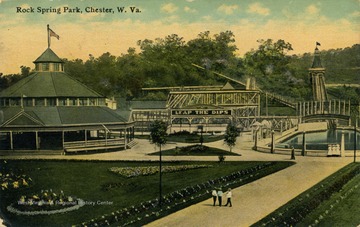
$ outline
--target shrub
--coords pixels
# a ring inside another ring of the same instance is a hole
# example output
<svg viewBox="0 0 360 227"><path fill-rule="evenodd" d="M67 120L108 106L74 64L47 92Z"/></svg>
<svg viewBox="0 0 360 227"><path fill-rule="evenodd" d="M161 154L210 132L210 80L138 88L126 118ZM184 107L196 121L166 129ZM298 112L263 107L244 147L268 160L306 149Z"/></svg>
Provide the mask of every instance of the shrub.
<svg viewBox="0 0 360 227"><path fill-rule="evenodd" d="M219 162L220 163L224 162L226 157L224 155L220 155L218 156Z"/></svg>

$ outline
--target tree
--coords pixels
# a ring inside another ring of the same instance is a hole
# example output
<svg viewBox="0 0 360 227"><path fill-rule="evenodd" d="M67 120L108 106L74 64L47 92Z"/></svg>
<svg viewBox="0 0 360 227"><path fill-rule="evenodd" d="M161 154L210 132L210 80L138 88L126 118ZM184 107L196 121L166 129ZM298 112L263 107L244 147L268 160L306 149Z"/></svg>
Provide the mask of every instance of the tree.
<svg viewBox="0 0 360 227"><path fill-rule="evenodd" d="M159 120L154 120L150 125L150 139L152 143L159 147L159 173L160 177L159 186L159 205L161 208L162 202L162 159L161 146L167 143L167 123Z"/></svg>
<svg viewBox="0 0 360 227"><path fill-rule="evenodd" d="M21 74L22 78L27 77L30 73L30 67L25 66L21 66L20 68L21 70Z"/></svg>
<svg viewBox="0 0 360 227"><path fill-rule="evenodd" d="M232 152L232 148L234 147L236 143L236 139L238 135L237 129L235 125L231 123L230 122L227 126L224 136L224 141L230 149L230 152Z"/></svg>
<svg viewBox="0 0 360 227"><path fill-rule="evenodd" d="M272 39L262 40L263 39L256 41L260 44L257 50L252 50L245 54L245 63L247 70L249 74L259 74L259 73L263 76L268 76L272 74L279 74L283 73L287 71L287 65L290 61L290 57L286 55L288 51L294 50L293 49L291 44L280 39L274 43Z"/></svg>

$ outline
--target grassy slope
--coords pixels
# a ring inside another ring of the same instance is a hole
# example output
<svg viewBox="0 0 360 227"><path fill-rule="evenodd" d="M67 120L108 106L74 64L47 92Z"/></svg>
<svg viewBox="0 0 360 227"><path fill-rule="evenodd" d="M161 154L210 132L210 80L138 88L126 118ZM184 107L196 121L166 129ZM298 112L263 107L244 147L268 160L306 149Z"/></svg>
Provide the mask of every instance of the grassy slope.
<svg viewBox="0 0 360 227"><path fill-rule="evenodd" d="M319 206L316 210L309 214L301 224L301 226L307 226L314 223L317 219L320 226L358 226L360 222L360 216L357 214L360 214L360 174L358 174L344 186L341 191L332 195L330 199ZM324 218L318 218L322 216ZM330 207L333 206L333 208Z"/></svg>

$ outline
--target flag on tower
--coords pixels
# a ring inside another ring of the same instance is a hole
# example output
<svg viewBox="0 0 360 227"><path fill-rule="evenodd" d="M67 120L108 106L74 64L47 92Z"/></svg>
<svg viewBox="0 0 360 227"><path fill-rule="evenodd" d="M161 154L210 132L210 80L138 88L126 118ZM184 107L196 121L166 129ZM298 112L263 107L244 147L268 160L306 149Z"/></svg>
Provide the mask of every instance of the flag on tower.
<svg viewBox="0 0 360 227"><path fill-rule="evenodd" d="M49 28L49 30L50 38L52 36L57 38L59 41L60 36L59 38L59 34L58 36L54 31Z"/></svg>
<svg viewBox="0 0 360 227"><path fill-rule="evenodd" d="M48 48L50 48L50 46L51 38L50 40L51 36L52 36L58 39L59 41L60 36L59 38L59 34L58 36L52 29L51 30L48 24L47 26L48 40Z"/></svg>
<svg viewBox="0 0 360 227"><path fill-rule="evenodd" d="M322 45L318 42L316 42L316 46L320 46Z"/></svg>

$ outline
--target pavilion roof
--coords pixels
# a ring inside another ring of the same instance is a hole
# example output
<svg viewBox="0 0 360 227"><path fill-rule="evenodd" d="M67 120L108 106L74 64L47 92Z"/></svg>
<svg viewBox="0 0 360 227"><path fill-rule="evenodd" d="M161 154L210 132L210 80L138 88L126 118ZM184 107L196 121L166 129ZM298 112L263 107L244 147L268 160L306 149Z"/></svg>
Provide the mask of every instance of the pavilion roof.
<svg viewBox="0 0 360 227"><path fill-rule="evenodd" d="M34 72L27 77L19 81L13 85L4 90L0 92L0 97L90 97L105 97L89 88L85 85L69 76L69 75L63 72Z"/></svg>
<svg viewBox="0 0 360 227"><path fill-rule="evenodd" d="M18 126L27 127L33 126L42 127L56 127L76 125L113 124L120 123L118 124L126 123L127 121L110 108L103 106L56 106L52 107L24 107L23 109L20 107L14 107L2 108L4 120L0 125L4 127Z"/></svg>
<svg viewBox="0 0 360 227"><path fill-rule="evenodd" d="M50 48L48 48L33 62L36 63L44 63L48 62L57 63L64 63L64 61L59 58Z"/></svg>

